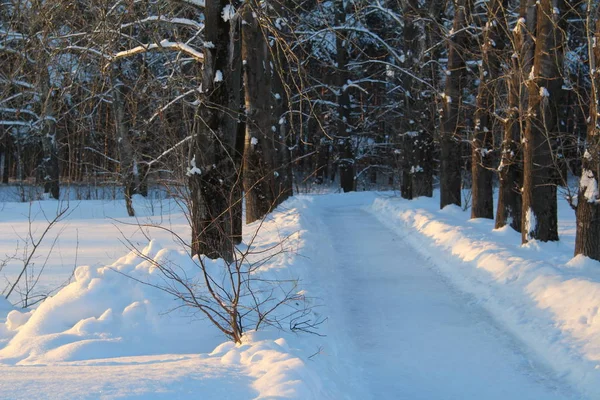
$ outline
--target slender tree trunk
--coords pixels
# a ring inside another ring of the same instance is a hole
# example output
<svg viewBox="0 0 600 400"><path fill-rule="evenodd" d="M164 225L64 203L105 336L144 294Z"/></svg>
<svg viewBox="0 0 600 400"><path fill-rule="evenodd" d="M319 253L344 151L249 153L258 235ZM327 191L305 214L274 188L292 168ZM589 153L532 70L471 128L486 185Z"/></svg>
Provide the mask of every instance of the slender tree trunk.
<svg viewBox="0 0 600 400"><path fill-rule="evenodd" d="M50 84L50 77L46 66L44 65L42 69L42 73L40 77L41 81L40 89L43 97L42 111L41 115L43 119L41 138L43 153L43 159L40 167L42 180L44 183L44 193L58 200L60 195L59 176L60 176L58 154L58 132L56 126L56 120L54 102L54 91Z"/></svg>
<svg viewBox="0 0 600 400"><path fill-rule="evenodd" d="M8 171L7 164L8 159L7 154L7 134L5 133L1 136L0 149L0 183L8 183Z"/></svg>
<svg viewBox="0 0 600 400"><path fill-rule="evenodd" d="M462 102L462 92L464 84L465 72L464 48L467 41L467 22L470 11L468 7L468 0L458 0L455 4L455 12L453 26L453 32L448 39L449 46L446 85L443 101L443 110L440 141L441 151L440 167L441 171L440 184L440 207L443 208L449 204L461 205L461 152L462 128L459 116Z"/></svg>
<svg viewBox="0 0 600 400"><path fill-rule="evenodd" d="M402 116L399 125L401 138L402 158L401 163L402 169L401 196L406 199L412 199L415 197L413 181L414 175L419 172L414 167L419 164L415 156L415 145L418 145L418 140L420 125L417 125L419 110L419 95L420 89L417 85L411 74L402 74L402 86L407 89L403 91L402 100L400 104ZM404 53L409 55L405 61L407 65L407 69L414 71L420 54L419 47L421 38L419 36L421 32L415 21L419 21L422 25L422 20L417 18L419 13L417 1L406 1L403 13L406 22L403 31L403 47Z"/></svg>
<svg viewBox="0 0 600 400"><path fill-rule="evenodd" d="M529 35L528 30L526 7L522 7L520 18L513 32L513 41L511 61L511 67L506 82L508 100L506 121L504 125L504 137L502 142L501 159L498 169L499 185L499 193L496 217L495 228L499 229L508 224L517 232L521 232L521 212L522 206L521 202L522 174L521 135L521 112L521 90L523 83L522 74L528 74L531 68L531 59L527 59L527 47L524 43L526 35ZM497 22L504 27L508 26L505 13L504 18ZM535 23L535 18L531 18Z"/></svg>
<svg viewBox="0 0 600 400"><path fill-rule="evenodd" d="M116 139L119 154L121 178L124 186L124 194L127 211L129 216L134 216L135 212L132 203L132 197L135 192L136 184L134 170L134 164L133 149L129 134L129 119L127 118L126 107L125 88L124 84L118 77L121 73L121 68L114 67L112 85L113 83L112 97L113 113L115 121Z"/></svg>
<svg viewBox="0 0 600 400"><path fill-rule="evenodd" d="M472 144L472 197L471 218L486 218L493 219L494 215L493 202L493 165L492 149L494 145L494 136L498 128L493 115L496 107L494 99L499 95L498 84L501 58L504 51L503 35L506 27L504 14L507 0L491 0L488 4L487 21L483 29L483 41L481 46L482 60L480 75L480 80L475 121L474 136Z"/></svg>
<svg viewBox="0 0 600 400"><path fill-rule="evenodd" d="M588 10L587 25L590 31L595 22L595 34L588 33L589 58L592 86L590 96L589 118L585 153L582 162L582 168L576 213L576 226L575 255L583 255L600 261L600 199L598 183L600 176L600 127L599 123L600 75L598 68L600 64L600 48L597 44L600 40L600 7L597 1L588 1Z"/></svg>
<svg viewBox="0 0 600 400"><path fill-rule="evenodd" d="M288 36L282 33L280 38L276 39L276 43L272 49L274 70L272 76L273 96L274 100L272 110L272 129L274 138L275 160L275 203L279 204L286 200L292 193L291 178L290 158L287 144L289 123L286 114L289 108L288 97L286 88L284 84L284 71L288 71L288 66L282 44L277 42Z"/></svg>
<svg viewBox="0 0 600 400"><path fill-rule="evenodd" d="M229 67L230 37L230 24L221 17L222 10L229 4L229 0L207 0L204 10L205 22L204 38L205 42L202 78L202 98L195 121L195 128L198 133L193 140L187 175L190 192L190 219L192 227L192 253L196 255L203 254L210 258L216 259L220 257L229 262L233 260L234 245L231 201L235 180L238 176L234 157L236 132L228 130L228 119L233 117L228 112L232 87Z"/></svg>
<svg viewBox="0 0 600 400"><path fill-rule="evenodd" d="M411 74L402 74L402 86L410 90L404 90L400 110L403 115L400 126L402 137L401 141L402 149L402 180L401 191L402 197L409 199L421 196L431 197L433 192L432 141L431 116L427 114L430 101L428 90L420 81L415 79ZM409 0L404 3L403 12L405 23L403 31L403 50L406 57L403 67L411 71L418 71L421 67L432 54L424 52L429 48L426 26L429 17L424 9L427 5L415 0Z"/></svg>
<svg viewBox="0 0 600 400"><path fill-rule="evenodd" d="M527 117L524 142L524 173L523 194L522 243L532 239L543 241L558 241L557 214L556 163L554 156L554 143L559 129L557 108L560 104L562 87L561 71L563 60L563 38L559 24L564 8L561 0L541 0L537 3L537 26L535 38L535 47L534 66L527 81L529 118Z"/></svg>
<svg viewBox="0 0 600 400"><path fill-rule="evenodd" d="M232 114L231 118L227 119L227 132L234 132L235 138L233 150L236 174L234 180L232 194L230 201L231 207L232 229L232 237L235 244L239 244L242 242L243 228L243 170L242 172L245 130L245 117L243 113L242 61L241 54L241 20L238 14L231 20L230 35L230 42L231 50L229 54L229 69L231 72L231 87L229 99L229 109Z"/></svg>
<svg viewBox="0 0 600 400"><path fill-rule="evenodd" d="M349 57L345 42L346 40L344 31L336 31L336 58L338 71L336 72L338 96L337 94L338 112L336 145L338 146L339 158L338 162L340 173L340 181L341 187L344 192L350 192L356 190L355 173L355 163L351 138L350 111L350 97L347 89L348 77L348 73L347 66ZM346 13L343 0L335 0L335 22L338 27L346 25Z"/></svg>
<svg viewBox="0 0 600 400"><path fill-rule="evenodd" d="M242 57L244 61L245 102L246 106L246 130L244 160L244 185L246 200L246 222L250 223L262 218L271 211L274 205L274 195L273 140L273 132L271 128L271 72L267 54L267 44L264 39L257 15L253 8L253 3L246 2L243 7L242 14Z"/></svg>

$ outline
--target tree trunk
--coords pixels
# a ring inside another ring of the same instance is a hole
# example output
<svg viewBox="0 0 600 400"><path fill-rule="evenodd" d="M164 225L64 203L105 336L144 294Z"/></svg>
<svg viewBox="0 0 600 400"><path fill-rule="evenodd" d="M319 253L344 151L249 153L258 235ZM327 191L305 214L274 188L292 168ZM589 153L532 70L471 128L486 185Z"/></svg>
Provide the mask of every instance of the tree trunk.
<svg viewBox="0 0 600 400"><path fill-rule="evenodd" d="M221 258L230 263L233 259L234 248L231 200L237 174L234 156L236 132L228 130L228 119L232 118L227 111L229 106L232 87L229 67L230 35L230 24L221 17L222 10L229 4L229 0L208 0L204 9L205 21L205 39L202 85L203 92L195 121L195 129L198 133L194 136L187 173L190 192L190 219L192 227L192 253L196 255L203 254L212 259Z"/></svg>
<svg viewBox="0 0 600 400"><path fill-rule="evenodd" d="M270 212L274 205L274 195L273 138L270 121L271 89L271 72L267 54L267 46L256 13L252 8L253 3L245 3L242 12L242 57L244 61L245 102L246 106L246 131L244 157L244 185L246 200L246 222L250 223L262 218Z"/></svg>
<svg viewBox="0 0 600 400"><path fill-rule="evenodd" d="M480 69L480 79L475 120L474 135L472 146L472 197L471 218L486 218L493 219L494 215L493 202L493 162L492 149L494 145L494 138L497 128L494 117L496 105L494 100L499 93L498 86L501 57L504 52L504 42L502 36L506 31L505 14L506 0L491 0L487 5L487 21L483 29L483 41L481 46L482 62Z"/></svg>
<svg viewBox="0 0 600 400"><path fill-rule="evenodd" d="M279 43L275 43L273 54L273 65L275 69L272 75L273 92L274 102L272 110L272 129L274 138L275 158L274 162L275 166L275 199L276 205L281 203L287 199L292 193L291 181L292 181L290 164L291 160L289 153L287 141L288 139L288 127L289 123L286 114L289 108L287 89L284 84L284 71L288 71L288 66L286 60L284 50ZM280 33L284 37L288 37L284 33ZM280 38L275 40L283 40Z"/></svg>
<svg viewBox="0 0 600 400"><path fill-rule="evenodd" d="M401 105L403 117L401 126L402 142L402 182L401 191L402 197L409 199L421 196L431 197L433 192L433 185L432 126L428 108L430 101L428 90L419 80L414 79L411 74L402 74L402 85L411 91L405 90ZM425 51L430 47L428 41L428 31L425 25L429 18L428 12L424 9L427 5L415 0L408 0L404 5L403 12L405 23L403 34L403 51L407 56L405 60L404 67L411 71L416 71L434 54Z"/></svg>
<svg viewBox="0 0 600 400"><path fill-rule="evenodd" d="M501 162L498 168L499 186L499 193L495 225L496 230L508 224L517 232L521 232L521 189L523 184L522 175L521 134L521 111L525 108L521 106L521 94L523 86L523 74L528 74L531 68L532 62L530 47L532 43L525 44L526 37L531 37L527 17L535 23L535 17L527 16L527 9L524 5L517 25L513 31L513 41L511 61L512 65L506 81L508 100L508 109L504 126L504 136L502 144ZM507 26L506 18L499 21L503 26Z"/></svg>
<svg viewBox="0 0 600 400"><path fill-rule="evenodd" d="M7 144L8 140L7 138L8 134L4 133L1 138L0 145L0 183L8 183L8 169Z"/></svg>
<svg viewBox="0 0 600 400"><path fill-rule="evenodd" d="M132 202L132 197L135 192L136 184L134 170L134 163L133 150L129 134L129 119L127 118L126 107L125 88L124 84L118 77L121 73L121 67L114 66L112 85L113 83L112 97L113 113L115 121L116 139L119 155L121 179L123 183L125 200L127 211L129 216L134 216L135 214Z"/></svg>
<svg viewBox="0 0 600 400"><path fill-rule="evenodd" d="M340 173L340 183L341 187L344 192L356 191L355 172L355 163L351 138L350 111L350 97L347 89L348 77L347 65L349 56L348 51L344 43L346 40L344 31L337 31L336 35L337 87L338 93L337 97L338 109L336 146L338 147L338 162ZM335 17L336 27L344 26L346 22L346 13L343 0L335 0L335 7L336 12Z"/></svg>
<svg viewBox="0 0 600 400"><path fill-rule="evenodd" d="M42 69L40 89L41 87L41 92L44 97L41 116L43 119L41 138L43 153L43 159L40 168L40 172L44 186L44 193L50 196L58 201L60 193L59 178L58 142L54 102L54 91L50 84L50 77L46 66L44 65Z"/></svg>
<svg viewBox="0 0 600 400"><path fill-rule="evenodd" d="M236 245L242 243L243 229L243 173L242 169L243 161L245 129L245 117L243 111L242 62L241 53L241 30L240 19L237 14L231 21L230 32L230 42L231 50L229 54L229 69L231 72L231 87L229 99L229 108L234 115L227 120L228 126L227 131L234 132L235 139L233 148L236 174L233 185L232 196L230 200L232 221L232 237L233 241Z"/></svg>
<svg viewBox="0 0 600 400"><path fill-rule="evenodd" d="M445 93L443 97L443 110L440 143L441 149L440 172L440 208L452 204L461 206L461 152L462 128L459 115L462 102L462 93L465 76L465 61L462 53L467 40L467 20L470 11L467 6L468 0L457 0L453 25L453 32L448 39L449 50Z"/></svg>
<svg viewBox="0 0 600 400"><path fill-rule="evenodd" d="M402 176L400 193L402 197L409 200L415 197L413 181L416 172L421 172L414 169L418 162L415 156L415 145L418 145L420 124L417 124L420 104L419 94L421 89L416 83L411 74L403 74L401 79L402 85L405 89L400 104L401 110L397 110L401 113L400 122L401 147L402 149L401 156ZM403 11L405 22L403 33L403 47L404 53L408 55L405 61L407 69L414 71L417 64L417 59L420 55L419 46L421 39L420 34L422 33L416 21L420 24L423 24L422 19L418 18L418 3L415 1L407 1Z"/></svg>
<svg viewBox="0 0 600 400"><path fill-rule="evenodd" d="M564 8L561 0L541 0L537 3L537 26L535 40L534 66L527 81L529 117L526 122L524 145L524 173L523 194L522 243L532 239L543 241L558 241L556 169L554 154L554 143L559 129L557 108L560 104L562 87L561 71L563 60L563 38L559 24Z"/></svg>
<svg viewBox="0 0 600 400"><path fill-rule="evenodd" d="M587 26L591 28L595 18L595 35L588 33L589 58L592 86L590 96L589 120L587 133L586 148L582 162L582 168L576 213L576 226L575 255L583 255L600 261L600 196L598 190L598 183L600 176L600 131L598 102L600 98L600 72L598 68L600 64L600 48L596 44L600 39L600 7L597 1L588 5Z"/></svg>

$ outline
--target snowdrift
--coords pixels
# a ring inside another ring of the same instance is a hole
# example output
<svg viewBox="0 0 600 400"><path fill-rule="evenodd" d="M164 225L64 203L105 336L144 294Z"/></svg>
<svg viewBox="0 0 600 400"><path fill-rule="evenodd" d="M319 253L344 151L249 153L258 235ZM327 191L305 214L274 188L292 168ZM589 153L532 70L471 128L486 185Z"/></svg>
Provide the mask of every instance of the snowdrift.
<svg viewBox="0 0 600 400"><path fill-rule="evenodd" d="M200 354L209 366L216 361L234 373L239 370L251 378L251 387L243 398L275 398L320 399L321 383L317 374L307 367L301 351L289 346L284 333L272 328L260 333L248 332L239 346L225 340L224 336L195 309L182 307L180 302L172 295L155 287L173 286L155 265L167 265L179 274L196 283L202 282L197 260L191 259L185 251L170 247L163 247L156 241L152 241L140 251L133 251L111 264L98 268L83 265L77 268L71 283L31 311L16 310L5 300L0 301L0 366L69 365L78 362L88 365L103 365L103 359L109 359L112 364L118 358L163 355L166 360L177 354ZM306 201L290 200L280 207L276 213L264 223L253 246L254 255L249 258L257 269L254 275L262 280L255 288L258 301L264 296L272 297L272 302L277 302L284 293L296 290L303 296L307 293L297 288L298 278L305 275L306 262L296 256L304 244L304 232L298 208L304 208ZM205 260L208 269L216 276L224 269L222 260ZM283 309L283 314L289 314L290 309ZM220 385L226 387L226 379Z"/></svg>

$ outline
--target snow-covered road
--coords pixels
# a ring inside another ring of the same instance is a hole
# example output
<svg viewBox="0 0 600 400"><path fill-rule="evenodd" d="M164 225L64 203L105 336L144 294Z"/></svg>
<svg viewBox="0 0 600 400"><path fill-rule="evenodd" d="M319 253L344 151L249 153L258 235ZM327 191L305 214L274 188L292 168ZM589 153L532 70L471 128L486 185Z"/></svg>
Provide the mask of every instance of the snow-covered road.
<svg viewBox="0 0 600 400"><path fill-rule="evenodd" d="M328 269L333 292L330 296L339 298L332 305L331 325L336 327L337 346L346 350L339 352L340 368L354 370L344 372L357 380L349 383L358 399L364 399L365 394L375 399L441 399L531 400L572 399L580 398L572 388L542 363L516 339L492 319L488 313L471 298L453 288L437 271L431 262L421 256L397 234L388 229L372 215L357 206L323 208L322 220L329 230L333 249L335 264Z"/></svg>

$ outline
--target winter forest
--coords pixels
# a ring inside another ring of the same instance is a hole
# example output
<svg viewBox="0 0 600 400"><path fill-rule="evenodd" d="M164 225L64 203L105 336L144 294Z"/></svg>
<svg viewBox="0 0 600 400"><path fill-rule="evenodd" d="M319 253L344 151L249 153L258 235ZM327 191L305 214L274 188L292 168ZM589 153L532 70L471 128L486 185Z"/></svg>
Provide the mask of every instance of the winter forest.
<svg viewBox="0 0 600 400"><path fill-rule="evenodd" d="M222 399L221 390L236 399L585 399L600 397L600 320L593 322L600 308L600 65L600 1L587 0L0 0L0 269L4 302L0 303L0 375L7 376L8 398L188 398L186 393ZM44 365L40 378L29 378L17 366ZM484 370L511 384L494 389ZM397 264L426 265L421 273L391 266ZM433 372L441 387L434 390L423 379ZM463 322L431 324L423 315ZM390 314L389 304L412 304ZM97 359L114 360L112 368ZM364 345L371 337L381 345Z"/></svg>

